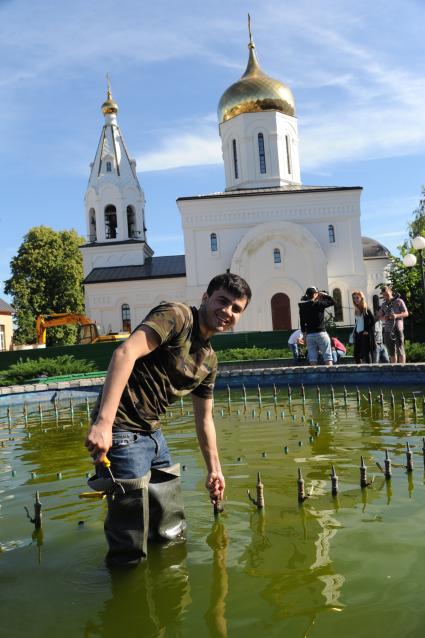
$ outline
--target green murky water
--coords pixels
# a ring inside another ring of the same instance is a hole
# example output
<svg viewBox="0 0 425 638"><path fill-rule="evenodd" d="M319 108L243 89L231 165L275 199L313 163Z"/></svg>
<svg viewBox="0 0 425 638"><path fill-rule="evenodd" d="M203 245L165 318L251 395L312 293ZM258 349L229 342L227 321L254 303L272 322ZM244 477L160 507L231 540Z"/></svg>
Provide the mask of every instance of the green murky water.
<svg viewBox="0 0 425 638"><path fill-rule="evenodd" d="M175 409L164 429L175 460L186 467L182 474L188 525L187 543L151 547L148 562L129 573L113 575L103 565L105 546L103 535L104 502L79 501L78 494L86 490L85 475L92 467L83 447L86 425L85 405L76 406L73 421L65 401L57 421L51 407L45 406L42 423L35 405L25 424L21 405L11 407L10 426L4 407L0 414L0 599L1 637L89 637L212 636L367 637L409 638L423 635L424 614L422 602L425 580L425 489L422 438L425 434L421 395L418 391L416 413L409 389L404 410L398 391L393 411L387 389L383 408L374 389L372 407L364 390L358 407L355 390L350 387L347 402L338 388L334 405L324 388L320 407L314 389L307 389L305 405L296 387L290 407L285 389L280 389L276 408L270 390L264 390L261 414L254 389L249 392L246 413L239 391L233 390L230 416L225 392L216 396L215 415L223 467L227 482L225 512L215 521L203 485L205 473L188 406ZM39 490L43 508L43 531L36 536L24 510L25 505L32 515L35 490ZM260 512L247 500L247 488L254 495L258 470L264 484L266 507ZM297 468L302 470L307 491L313 493L301 506L297 500ZM375 463L384 464L385 448L393 462L393 479L387 482ZM360 455L365 460L372 485L362 490L359 484ZM339 495L332 498L329 474L333 463L339 477ZM413 452L414 472L408 475L405 469L407 440Z"/></svg>

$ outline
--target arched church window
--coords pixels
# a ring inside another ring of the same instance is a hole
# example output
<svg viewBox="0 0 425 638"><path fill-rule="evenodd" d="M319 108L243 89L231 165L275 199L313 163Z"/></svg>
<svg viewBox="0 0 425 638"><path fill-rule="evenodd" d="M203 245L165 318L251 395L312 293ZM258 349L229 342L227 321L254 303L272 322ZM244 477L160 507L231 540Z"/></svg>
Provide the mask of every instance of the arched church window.
<svg viewBox="0 0 425 638"><path fill-rule="evenodd" d="M117 234L116 232L117 228L117 218L116 207L112 205L105 206L105 235L106 239L115 239Z"/></svg>
<svg viewBox="0 0 425 638"><path fill-rule="evenodd" d="M341 291L339 288L335 288L332 293L332 296L335 302L334 311L334 320L337 322L341 322L343 321L343 317L342 296Z"/></svg>
<svg viewBox="0 0 425 638"><path fill-rule="evenodd" d="M259 157L260 173L265 175L266 171L265 147L264 144L264 136L261 132L258 135L258 145Z"/></svg>
<svg viewBox="0 0 425 638"><path fill-rule="evenodd" d="M111 161L107 161L106 164L106 171L108 172L112 172L112 165Z"/></svg>
<svg viewBox="0 0 425 638"><path fill-rule="evenodd" d="M335 243L335 230L333 225L329 225L328 228L329 243Z"/></svg>
<svg viewBox="0 0 425 638"><path fill-rule="evenodd" d="M380 306L380 301L379 296L375 294L373 297L372 302L373 300L373 309L375 315L378 311Z"/></svg>
<svg viewBox="0 0 425 638"><path fill-rule="evenodd" d="M211 233L210 238L211 253L212 252L217 252L218 248L218 244L217 235L216 233Z"/></svg>
<svg viewBox="0 0 425 638"><path fill-rule="evenodd" d="M97 239L96 222L96 218L95 209L91 208L89 212L89 241L94 243Z"/></svg>
<svg viewBox="0 0 425 638"><path fill-rule="evenodd" d="M125 332L131 332L131 318L130 307L128 304L124 304L121 306L122 324L122 330Z"/></svg>
<svg viewBox="0 0 425 638"><path fill-rule="evenodd" d="M126 213L127 211L127 223L128 237L131 238L136 238L138 234L136 230L136 217L134 208L131 206L127 206Z"/></svg>
<svg viewBox="0 0 425 638"><path fill-rule="evenodd" d="M287 167L288 174L292 174L291 157L290 140L288 135L286 135L285 138L286 147Z"/></svg>
<svg viewBox="0 0 425 638"><path fill-rule="evenodd" d="M276 248L275 248L273 252L274 258L274 263L277 264L281 264L281 253L280 249Z"/></svg>
<svg viewBox="0 0 425 638"><path fill-rule="evenodd" d="M233 153L234 173L235 179L239 179L238 163L237 148L235 139L233 139L232 143Z"/></svg>

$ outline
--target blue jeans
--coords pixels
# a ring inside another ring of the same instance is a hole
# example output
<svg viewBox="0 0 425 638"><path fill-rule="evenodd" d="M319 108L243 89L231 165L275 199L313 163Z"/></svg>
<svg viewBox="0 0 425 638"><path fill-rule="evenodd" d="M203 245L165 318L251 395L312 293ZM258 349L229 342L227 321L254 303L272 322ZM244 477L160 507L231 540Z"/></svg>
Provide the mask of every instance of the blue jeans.
<svg viewBox="0 0 425 638"><path fill-rule="evenodd" d="M299 357L299 353L298 344L288 344L290 349L291 349L293 357L294 362L298 362Z"/></svg>
<svg viewBox="0 0 425 638"><path fill-rule="evenodd" d="M307 340L308 358L310 363L318 363L319 353L321 354L324 362L332 361L331 343L330 338L327 332L319 332L307 334Z"/></svg>
<svg viewBox="0 0 425 638"><path fill-rule="evenodd" d="M111 462L111 470L115 478L119 479L134 478L138 478L144 476L153 467L158 468L171 466L172 464L170 453L165 438L160 429L150 433L146 432L136 433L113 428L113 443L108 453L108 457Z"/></svg>
<svg viewBox="0 0 425 638"><path fill-rule="evenodd" d="M376 349L374 350L373 357L373 363L390 363L390 361L387 349L385 345L381 343L376 343Z"/></svg>
<svg viewBox="0 0 425 638"><path fill-rule="evenodd" d="M346 353L342 351L337 349L333 349L332 352L332 357L334 365L338 363L340 359L346 356Z"/></svg>

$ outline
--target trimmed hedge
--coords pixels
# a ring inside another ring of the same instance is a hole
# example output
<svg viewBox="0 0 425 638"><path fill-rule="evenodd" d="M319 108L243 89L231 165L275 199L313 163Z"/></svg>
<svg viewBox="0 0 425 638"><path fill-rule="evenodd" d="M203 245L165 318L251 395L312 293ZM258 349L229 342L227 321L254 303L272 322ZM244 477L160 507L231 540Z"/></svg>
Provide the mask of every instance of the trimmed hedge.
<svg viewBox="0 0 425 638"><path fill-rule="evenodd" d="M268 348L250 347L252 348L235 348L224 350L220 350L216 351L218 361L231 361L254 360L288 358L292 358L292 352L287 348L283 348L279 349L275 348L272 349Z"/></svg>
<svg viewBox="0 0 425 638"><path fill-rule="evenodd" d="M29 359L25 360L21 359L0 373L0 386L19 385L37 377L51 377L77 373L81 374L96 371L96 366L93 361L81 360L77 360L71 355L63 355L55 358L40 358L35 360Z"/></svg>
<svg viewBox="0 0 425 638"><path fill-rule="evenodd" d="M405 342L406 358L407 362L425 362L425 343L417 343L419 342L412 343L407 341Z"/></svg>

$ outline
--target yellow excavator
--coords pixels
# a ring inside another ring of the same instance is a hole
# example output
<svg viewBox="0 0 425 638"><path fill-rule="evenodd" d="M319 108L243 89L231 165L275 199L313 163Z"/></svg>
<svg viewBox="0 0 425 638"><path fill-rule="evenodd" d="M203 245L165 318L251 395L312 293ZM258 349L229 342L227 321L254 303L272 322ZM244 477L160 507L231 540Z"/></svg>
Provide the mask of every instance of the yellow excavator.
<svg viewBox="0 0 425 638"><path fill-rule="evenodd" d="M123 340L129 337L130 332L110 333L105 335L101 335L98 325L82 314L72 313L50 313L52 314L38 315L36 322L37 344L46 344L46 334L47 328L71 324L78 324L77 343L80 345Z"/></svg>

